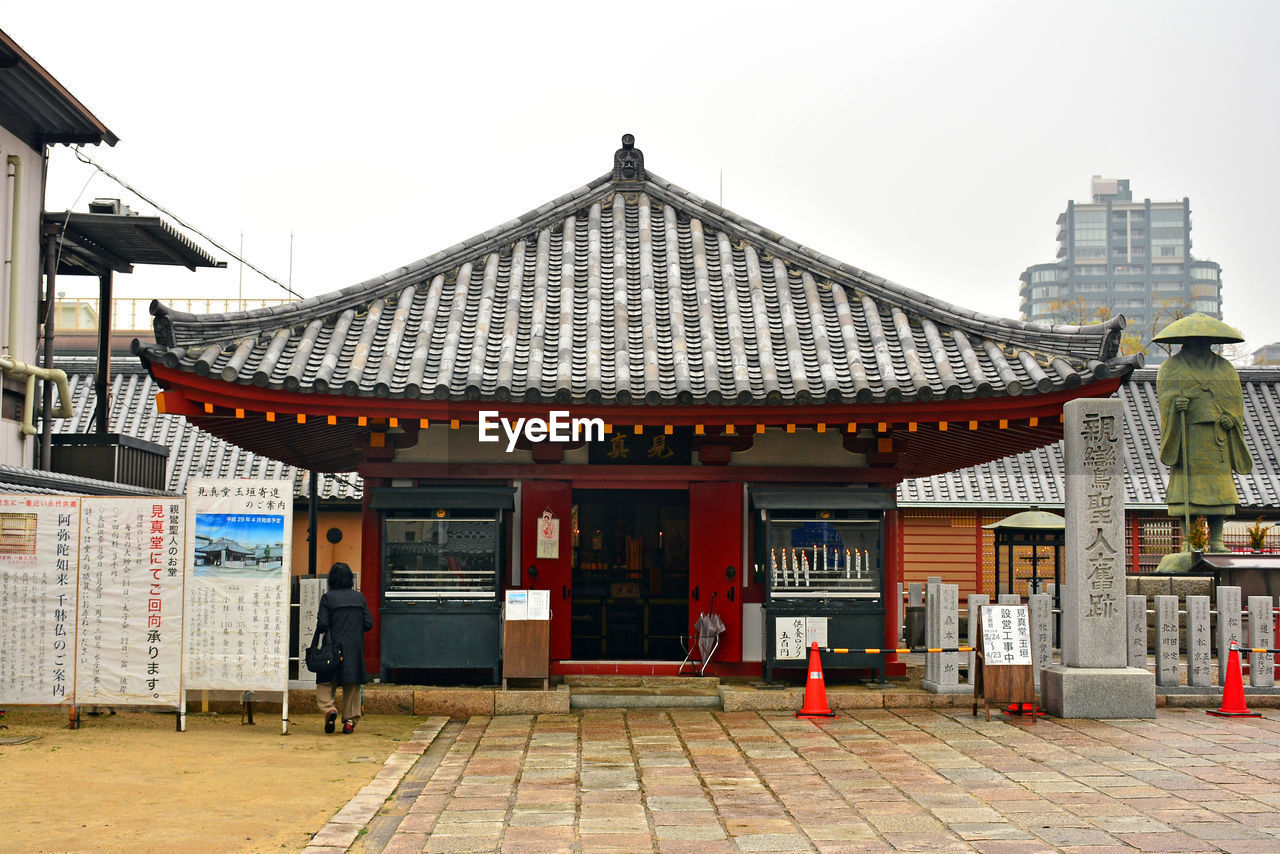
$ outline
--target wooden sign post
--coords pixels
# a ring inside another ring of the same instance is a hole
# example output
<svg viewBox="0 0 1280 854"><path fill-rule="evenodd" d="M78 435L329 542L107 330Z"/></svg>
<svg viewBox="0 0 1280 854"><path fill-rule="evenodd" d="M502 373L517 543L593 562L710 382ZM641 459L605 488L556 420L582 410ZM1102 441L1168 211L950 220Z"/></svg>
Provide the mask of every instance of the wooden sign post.
<svg viewBox="0 0 1280 854"><path fill-rule="evenodd" d="M549 593L544 590L507 590L506 595L504 622L502 689L506 691L508 678L541 678L544 691L549 689L549 632L550 622Z"/></svg>
<svg viewBox="0 0 1280 854"><path fill-rule="evenodd" d="M989 605L982 606L975 653L975 673L973 716L977 715L978 697L982 696L986 712L986 720L990 720L990 705L1014 704L1019 710L1029 705L1033 724L1038 713L1032 667L1032 643L1028 610L1026 606Z"/></svg>

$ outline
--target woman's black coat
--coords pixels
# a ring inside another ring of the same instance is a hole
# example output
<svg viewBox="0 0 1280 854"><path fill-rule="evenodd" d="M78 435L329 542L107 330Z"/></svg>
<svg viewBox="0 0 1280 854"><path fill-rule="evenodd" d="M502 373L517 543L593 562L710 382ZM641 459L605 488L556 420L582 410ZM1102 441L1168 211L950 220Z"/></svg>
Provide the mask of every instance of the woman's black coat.
<svg viewBox="0 0 1280 854"><path fill-rule="evenodd" d="M371 614L364 596L355 589L340 589L327 591L320 600L318 616L318 627L321 634L328 632L332 641L343 654L340 669L329 674L317 674L319 681L347 684L367 682L367 676L363 654L363 634L372 628Z"/></svg>

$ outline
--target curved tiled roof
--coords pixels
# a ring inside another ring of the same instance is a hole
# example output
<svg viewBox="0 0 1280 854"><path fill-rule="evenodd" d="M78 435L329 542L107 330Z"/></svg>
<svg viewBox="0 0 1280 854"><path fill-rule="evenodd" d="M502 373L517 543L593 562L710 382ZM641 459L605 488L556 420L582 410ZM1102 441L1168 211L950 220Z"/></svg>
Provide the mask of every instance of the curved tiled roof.
<svg viewBox="0 0 1280 854"><path fill-rule="evenodd" d="M180 416L161 414L154 399L159 387L140 365L125 362L111 371L109 430L168 447L169 451L165 482L165 489L177 494L185 494L187 480L191 478L230 477L256 477L291 480L295 498L307 496L309 478L306 471L249 451L207 433ZM96 361L88 359L62 359L57 365L68 373L73 409L72 417L53 421L54 433L90 433L94 431L94 415L97 397L95 385ZM338 475L319 473L317 494L321 500L360 501L364 485L357 474Z"/></svg>
<svg viewBox="0 0 1280 854"><path fill-rule="evenodd" d="M930 297L820 254L642 170L627 180L616 171L502 226L390 273L330 294L251 312L196 316L153 303L157 346L137 346L143 360L235 384L319 395L398 399L556 401L590 404L738 404L873 403L1048 393L1126 374L1133 362L1117 356L1123 317L1089 327L1050 326L990 317Z"/></svg>
<svg viewBox="0 0 1280 854"><path fill-rule="evenodd" d="M953 472L902 481L898 490L902 506L969 505L1021 507L1031 504L1051 506L1063 504L1063 453L1061 441L1053 445ZM1245 408L1246 443L1254 463L1251 474L1235 476L1241 508L1280 508L1280 461L1273 437L1280 435L1280 372L1273 368L1240 368ZM1168 470L1159 460L1160 416L1156 391L1156 369L1136 370L1118 393L1125 406L1125 504L1129 507L1164 508Z"/></svg>

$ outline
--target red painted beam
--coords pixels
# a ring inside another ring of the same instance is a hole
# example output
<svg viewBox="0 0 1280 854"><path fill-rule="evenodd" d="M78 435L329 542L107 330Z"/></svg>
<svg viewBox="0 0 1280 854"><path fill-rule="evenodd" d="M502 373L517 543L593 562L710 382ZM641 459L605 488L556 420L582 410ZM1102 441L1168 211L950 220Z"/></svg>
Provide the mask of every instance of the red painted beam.
<svg viewBox="0 0 1280 854"><path fill-rule="evenodd" d="M545 416L550 410L567 411L574 417L598 417L613 425L698 425L811 424L934 423L947 420L955 430L960 421L1057 417L1065 403L1077 398L1110 396L1120 385L1121 378L1109 378L1072 389L1043 394L873 404L739 405L614 404L598 405L552 401L538 402L456 401L307 394L226 382L151 363L152 375L166 390L166 411L175 414L205 414L204 403L227 409L230 418L235 410L359 418L390 418L477 421L479 412L499 410L504 416Z"/></svg>
<svg viewBox="0 0 1280 854"><path fill-rule="evenodd" d="M568 481L577 486L601 486L613 484L630 488L671 488L697 482L787 482L866 483L893 486L902 479L902 471L893 468L724 466L708 467L695 466L545 465L464 464L388 462L379 461L362 463L358 471L365 478L453 479L458 478L495 480L528 479Z"/></svg>

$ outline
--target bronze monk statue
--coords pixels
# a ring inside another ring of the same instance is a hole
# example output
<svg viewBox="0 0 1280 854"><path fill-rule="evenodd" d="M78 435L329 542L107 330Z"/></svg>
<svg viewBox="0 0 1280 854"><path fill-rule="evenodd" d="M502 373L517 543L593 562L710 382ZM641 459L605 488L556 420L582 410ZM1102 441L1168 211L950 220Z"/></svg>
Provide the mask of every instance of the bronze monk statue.
<svg viewBox="0 0 1280 854"><path fill-rule="evenodd" d="M1209 552L1228 552L1222 538L1225 518L1234 514L1238 499L1233 473L1249 474L1253 466L1244 441L1243 395L1239 376L1232 364L1212 350L1212 344L1243 341L1240 332L1220 321L1199 313L1176 320L1153 338L1153 343L1181 343L1179 351L1160 366L1156 380L1161 417L1160 459L1170 470L1166 499L1169 515L1184 519L1184 543L1193 519L1203 515L1209 523ZM1184 571L1190 568L1189 556L1171 555L1161 562L1161 570Z"/></svg>

